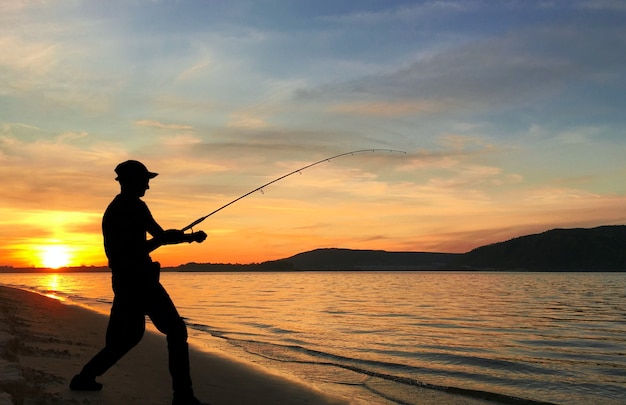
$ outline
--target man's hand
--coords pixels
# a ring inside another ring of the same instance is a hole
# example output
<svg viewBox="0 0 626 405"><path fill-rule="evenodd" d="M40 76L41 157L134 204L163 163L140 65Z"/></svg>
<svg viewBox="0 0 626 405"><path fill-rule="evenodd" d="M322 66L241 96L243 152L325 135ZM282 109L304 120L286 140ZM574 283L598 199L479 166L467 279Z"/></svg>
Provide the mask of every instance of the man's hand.
<svg viewBox="0 0 626 405"><path fill-rule="evenodd" d="M185 242L189 243L194 242L201 243L206 239L207 235L204 231L200 231L187 234L179 230L171 229L169 230L165 230L162 235L157 238L160 245L164 245L177 244Z"/></svg>
<svg viewBox="0 0 626 405"><path fill-rule="evenodd" d="M198 243L202 243L207 237L207 234L203 231L197 231L199 232L194 232L190 234L185 234L185 236L189 239L186 241L190 242L194 241Z"/></svg>

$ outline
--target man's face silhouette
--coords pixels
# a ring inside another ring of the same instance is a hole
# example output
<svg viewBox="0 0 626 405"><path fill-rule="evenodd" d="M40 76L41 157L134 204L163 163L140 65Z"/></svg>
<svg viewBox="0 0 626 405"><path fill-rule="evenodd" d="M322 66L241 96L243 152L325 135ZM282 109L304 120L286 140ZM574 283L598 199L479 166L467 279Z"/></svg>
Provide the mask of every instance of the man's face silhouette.
<svg viewBox="0 0 626 405"><path fill-rule="evenodd" d="M132 196L137 197L144 197L145 193L149 188L149 179L144 177L134 177L120 181L122 193Z"/></svg>

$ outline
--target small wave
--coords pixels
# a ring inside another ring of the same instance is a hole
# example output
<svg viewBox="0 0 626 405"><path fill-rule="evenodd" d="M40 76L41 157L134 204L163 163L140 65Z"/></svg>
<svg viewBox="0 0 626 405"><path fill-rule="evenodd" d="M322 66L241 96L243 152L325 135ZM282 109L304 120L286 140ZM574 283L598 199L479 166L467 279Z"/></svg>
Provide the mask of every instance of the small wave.
<svg viewBox="0 0 626 405"><path fill-rule="evenodd" d="M390 373L383 370L394 370L401 373L406 372L423 375L441 375L442 371L425 368L393 363L353 358L312 349L297 345L285 345L230 337L228 332L220 331L203 324L189 324L191 328L209 333L213 336L225 339L230 343L241 348L250 354L262 357L269 360L278 362L319 366L329 366L351 371L361 375L372 377L411 387L430 389L453 394L505 404L518 405L555 405L554 403L523 398L497 393L479 390L427 383L414 378ZM477 377L473 374L464 376L458 374L467 374L457 371L447 371L457 377ZM405 403L388 397L385 393L386 398L401 404ZM374 393L381 395L375 388L367 387Z"/></svg>
<svg viewBox="0 0 626 405"><path fill-rule="evenodd" d="M264 330L266 330L272 333L280 335L283 334L295 334L298 332L297 331L281 328L271 325L255 322L242 322L243 325L251 326L257 328Z"/></svg>
<svg viewBox="0 0 626 405"><path fill-rule="evenodd" d="M601 337L591 339L553 339L549 340L539 339L520 339L516 341L524 346L559 348L559 349L568 348L578 349L579 348L588 348L608 350L618 350L622 347L612 342L601 341Z"/></svg>

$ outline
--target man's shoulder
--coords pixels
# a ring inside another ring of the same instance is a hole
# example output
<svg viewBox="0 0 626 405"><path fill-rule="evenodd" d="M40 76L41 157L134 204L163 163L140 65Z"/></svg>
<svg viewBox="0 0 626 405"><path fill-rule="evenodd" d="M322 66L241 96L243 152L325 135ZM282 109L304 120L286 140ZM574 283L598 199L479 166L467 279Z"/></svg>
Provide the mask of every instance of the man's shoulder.
<svg viewBox="0 0 626 405"><path fill-rule="evenodd" d="M111 202L106 209L105 213L113 211L131 211L142 210L149 211L146 203L142 200L138 198L133 197L129 197L122 194L118 194Z"/></svg>

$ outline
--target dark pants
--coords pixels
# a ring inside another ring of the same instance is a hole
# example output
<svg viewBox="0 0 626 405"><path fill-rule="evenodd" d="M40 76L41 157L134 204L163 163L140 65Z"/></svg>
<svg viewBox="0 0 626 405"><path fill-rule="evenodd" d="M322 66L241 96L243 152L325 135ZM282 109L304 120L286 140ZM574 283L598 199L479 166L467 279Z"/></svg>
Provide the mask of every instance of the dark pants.
<svg viewBox="0 0 626 405"><path fill-rule="evenodd" d="M130 285L116 286L114 281L114 288L115 294L106 335L106 346L86 364L81 373L88 376L100 376L119 360L142 339L145 329L145 315L149 316L158 330L166 335L167 339L169 358L169 370L172 377L174 394L182 396L192 395L192 385L190 375L186 325L178 313L171 299L161 284L156 282L140 285Z"/></svg>

